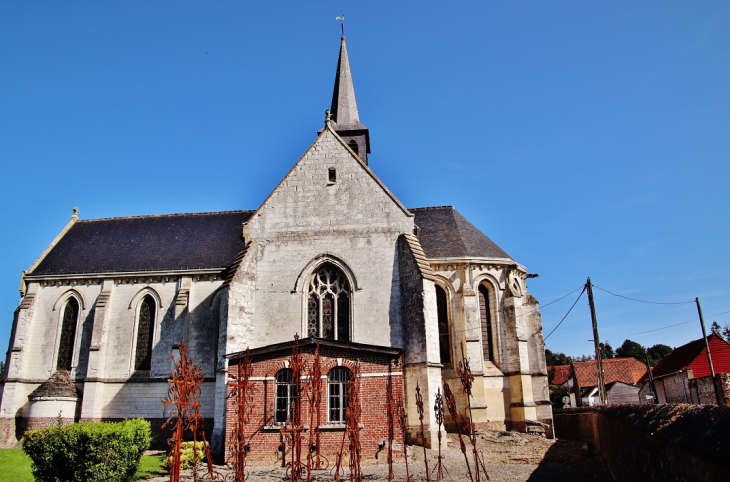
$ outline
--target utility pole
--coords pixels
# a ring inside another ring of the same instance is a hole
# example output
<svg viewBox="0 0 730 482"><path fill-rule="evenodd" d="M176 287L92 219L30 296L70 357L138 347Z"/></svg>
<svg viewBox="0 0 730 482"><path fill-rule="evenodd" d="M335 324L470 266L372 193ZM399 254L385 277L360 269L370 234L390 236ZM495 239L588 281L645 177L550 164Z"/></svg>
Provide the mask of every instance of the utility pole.
<svg viewBox="0 0 730 482"><path fill-rule="evenodd" d="M588 277L586 285L588 293L588 298L591 314L593 330L593 334L595 349L597 366L599 395L601 404L606 404L606 393L604 379L604 374L602 364L602 360L596 314L594 304L591 280Z"/></svg>
<svg viewBox="0 0 730 482"><path fill-rule="evenodd" d="M647 369L650 386L653 396L655 404L658 404L658 396L655 385L649 361L648 354L646 349L644 349L645 355L645 361Z"/></svg>
<svg viewBox="0 0 730 482"><path fill-rule="evenodd" d="M716 397L717 405L722 407L722 397L720 392L718 388L717 382L715 378L715 373L711 356L709 344L707 338L705 326L704 322L700 303L698 297L695 300L697 307L705 345L707 354L712 381Z"/></svg>

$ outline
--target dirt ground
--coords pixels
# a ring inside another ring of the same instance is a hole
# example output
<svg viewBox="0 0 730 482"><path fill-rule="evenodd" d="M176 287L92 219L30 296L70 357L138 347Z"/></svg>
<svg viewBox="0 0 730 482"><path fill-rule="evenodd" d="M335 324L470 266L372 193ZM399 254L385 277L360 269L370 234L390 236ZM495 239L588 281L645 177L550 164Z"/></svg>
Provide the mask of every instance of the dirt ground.
<svg viewBox="0 0 730 482"><path fill-rule="evenodd" d="M542 437L508 432L490 432L479 436L478 447L481 451L489 478L493 481L556 481L574 480L610 482L614 480L598 455L591 452L583 442L563 440L549 440ZM449 433L447 447L442 449L443 479L453 481L470 481L457 436ZM279 482L286 480L286 468L270 467L248 467L248 481ZM409 447L410 455L408 465L411 481L426 481L423 450L421 446ZM375 465L362 465L363 481L388 481L387 455L383 453L379 458L382 462ZM438 450L426 450L431 482L436 480ZM406 481L406 463L394 463L394 481ZM334 481L332 470L314 471L312 481ZM474 467L470 443L465 439L471 469L474 476ZM180 480L193 481L192 472L186 470ZM147 482L167 482L168 477L151 477ZM233 476L225 467L216 467L223 474L230 474L228 480ZM349 473L346 469L340 480L349 481ZM487 480L481 470L480 480Z"/></svg>

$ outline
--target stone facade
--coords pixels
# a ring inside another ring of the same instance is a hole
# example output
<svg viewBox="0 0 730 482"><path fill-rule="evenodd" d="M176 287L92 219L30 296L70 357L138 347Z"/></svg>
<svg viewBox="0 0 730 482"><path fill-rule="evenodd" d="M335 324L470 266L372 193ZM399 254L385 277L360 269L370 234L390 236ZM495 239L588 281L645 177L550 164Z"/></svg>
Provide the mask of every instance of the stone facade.
<svg viewBox="0 0 730 482"><path fill-rule="evenodd" d="M434 446L438 429L432 408L444 379L451 385L463 413L468 412L456 369L459 361L468 360L475 378L470 410L476 427L525 430L542 425L551 434L551 415L539 304L527 291L528 272L450 207L406 209L342 138L335 118L328 120L315 141L257 210L81 221L76 216L22 278L22 301L15 315L4 382L0 387L0 427L7 445L28 425L31 392L60 369L67 369L80 394L75 420L111 420L139 416L160 422L170 373L180 340L188 345L190 358L203 368L202 415L212 427L211 442L218 454L224 453L231 412L228 399L229 355L248 349L258 350L299 337L334 338L324 330L333 321L346 342L363 347L387 347L402 353L404 362L389 377L405 402L408 441ZM383 360L367 361L362 351L329 356L328 362L362 363L364 392L373 408L383 400ZM337 273L344 291L343 304L312 305L310 290L316 276L325 268ZM369 133L358 121L353 93L337 104L339 113L348 112L347 130L357 124L369 146ZM257 382L263 383L286 354L257 361ZM382 419L373 417L364 424L369 445L382 439ZM416 385L424 396L426 436L421 441L415 398ZM263 435L262 458L271 458L278 435ZM74 330L67 323L69 304L78 305ZM69 367L61 367L62 351L71 349ZM139 363L148 343L151 348L147 366ZM256 408L266 412L265 402Z"/></svg>

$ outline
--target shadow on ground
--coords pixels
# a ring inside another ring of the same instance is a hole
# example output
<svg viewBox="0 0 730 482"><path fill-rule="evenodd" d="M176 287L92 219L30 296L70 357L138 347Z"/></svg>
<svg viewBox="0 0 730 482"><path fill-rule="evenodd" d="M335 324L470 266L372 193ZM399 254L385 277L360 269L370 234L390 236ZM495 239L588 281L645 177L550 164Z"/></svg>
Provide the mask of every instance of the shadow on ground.
<svg viewBox="0 0 730 482"><path fill-rule="evenodd" d="M531 482L545 482L573 480L609 482L614 482L612 475L601 459L600 455L584 442L568 440L556 440L545 453L543 458L527 480Z"/></svg>

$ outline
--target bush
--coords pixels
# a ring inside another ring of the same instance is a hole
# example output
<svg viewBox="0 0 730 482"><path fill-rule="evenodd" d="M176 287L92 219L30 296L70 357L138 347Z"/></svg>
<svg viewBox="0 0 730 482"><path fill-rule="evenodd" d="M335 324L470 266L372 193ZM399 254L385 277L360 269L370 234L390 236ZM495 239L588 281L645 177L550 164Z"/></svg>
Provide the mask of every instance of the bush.
<svg viewBox="0 0 730 482"><path fill-rule="evenodd" d="M141 419L132 419L117 423L83 423L26 432L21 442L23 450L32 458L32 471L36 480L44 482L89 481L127 482L133 479L143 453L150 445L150 423Z"/></svg>
<svg viewBox="0 0 730 482"><path fill-rule="evenodd" d="M183 470L192 468L194 457L194 442L190 441L181 443L180 469ZM197 442L197 456L195 456L195 462L199 463L205 460L205 456L204 445L208 445L207 443L203 444L203 442ZM172 455L163 462L163 467L169 470L172 465Z"/></svg>

